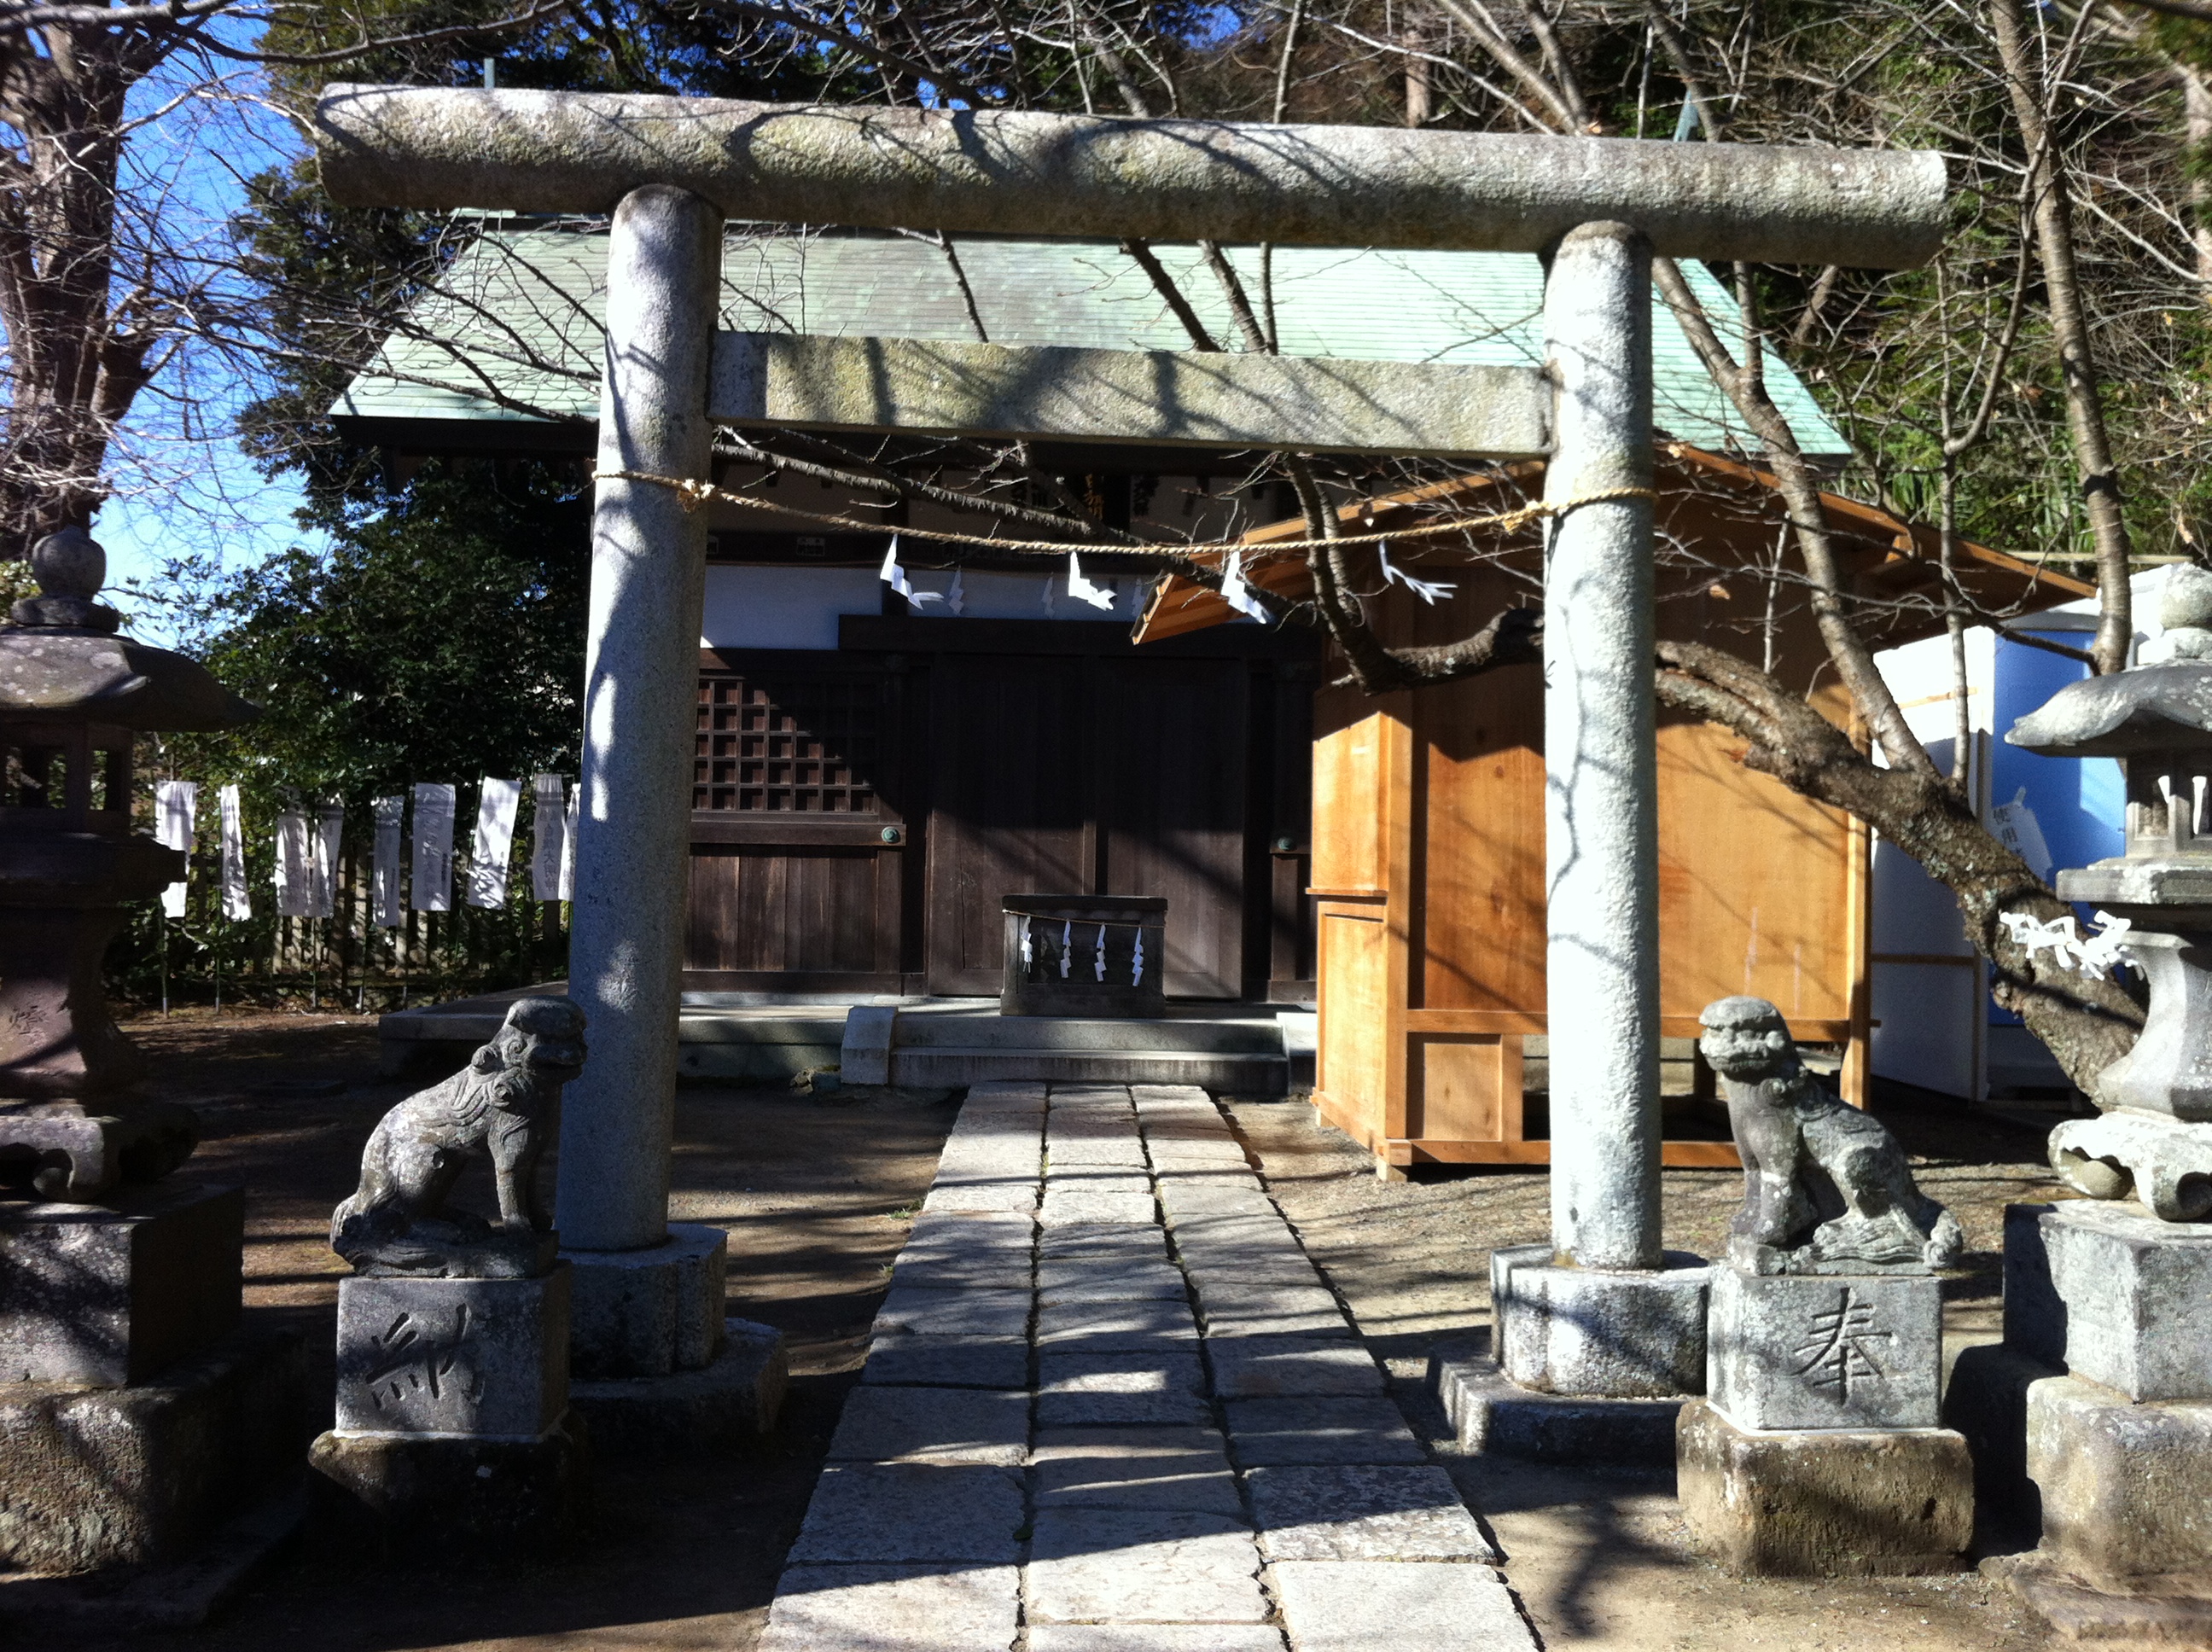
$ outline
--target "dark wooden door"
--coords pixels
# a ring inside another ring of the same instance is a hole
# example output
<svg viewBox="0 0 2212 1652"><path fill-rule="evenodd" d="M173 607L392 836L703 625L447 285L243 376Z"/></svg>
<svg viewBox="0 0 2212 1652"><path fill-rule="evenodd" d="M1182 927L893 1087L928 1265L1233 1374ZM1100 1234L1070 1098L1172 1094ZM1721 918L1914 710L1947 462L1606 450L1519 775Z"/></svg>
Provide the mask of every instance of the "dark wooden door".
<svg viewBox="0 0 2212 1652"><path fill-rule="evenodd" d="M928 991L937 994L997 994L1002 987L1002 896L1018 892L1092 893L1096 835L1091 829L1093 750L1088 711L1088 662L1083 656L947 654L939 657L931 672L931 806L927 858Z"/></svg>
<svg viewBox="0 0 2212 1652"><path fill-rule="evenodd" d="M1171 996L1235 999L1243 989L1249 665L1236 659L1108 659L1097 665L1097 817L1103 836L1103 893L1167 898L1165 988Z"/></svg>

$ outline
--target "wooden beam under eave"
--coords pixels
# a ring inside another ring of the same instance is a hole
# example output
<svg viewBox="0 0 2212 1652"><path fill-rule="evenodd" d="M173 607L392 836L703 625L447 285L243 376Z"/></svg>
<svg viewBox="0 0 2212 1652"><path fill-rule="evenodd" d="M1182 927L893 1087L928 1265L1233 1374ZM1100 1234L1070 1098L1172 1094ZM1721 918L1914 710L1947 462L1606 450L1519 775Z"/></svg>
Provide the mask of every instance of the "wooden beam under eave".
<svg viewBox="0 0 2212 1652"><path fill-rule="evenodd" d="M1519 367L1290 357L1256 353L1136 351L893 338L726 332L716 334L709 390L710 417L742 427L1255 450L1501 459L1542 455L1549 447L1550 387L1537 369Z"/></svg>

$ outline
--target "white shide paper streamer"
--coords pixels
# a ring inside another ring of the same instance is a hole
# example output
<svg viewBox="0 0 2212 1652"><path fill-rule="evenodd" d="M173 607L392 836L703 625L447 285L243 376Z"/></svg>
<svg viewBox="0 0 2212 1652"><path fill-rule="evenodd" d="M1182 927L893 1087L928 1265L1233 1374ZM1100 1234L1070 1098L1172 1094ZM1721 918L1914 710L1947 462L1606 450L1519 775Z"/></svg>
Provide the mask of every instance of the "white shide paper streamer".
<svg viewBox="0 0 2212 1652"><path fill-rule="evenodd" d="M245 920L252 916L252 906L246 880L239 787L227 784L219 792L221 829L222 905L226 918Z"/></svg>
<svg viewBox="0 0 2212 1652"><path fill-rule="evenodd" d="M456 802L455 787L444 783L417 783L413 788L414 824L410 880L413 910L440 913L451 911L453 843Z"/></svg>
<svg viewBox="0 0 2212 1652"><path fill-rule="evenodd" d="M373 799L374 836L372 869L372 907L375 925L387 929L399 926L405 920L401 870L405 804L404 794Z"/></svg>
<svg viewBox="0 0 2212 1652"><path fill-rule="evenodd" d="M279 917L297 919L313 916L313 859L307 815L296 805L280 811L276 829L274 878Z"/></svg>
<svg viewBox="0 0 2212 1652"><path fill-rule="evenodd" d="M1440 597L1449 597L1456 589L1455 584L1428 581L1409 575L1394 566L1388 556L1387 542L1378 543L1377 550L1381 570L1387 584L1395 581L1403 585L1426 604L1433 605Z"/></svg>
<svg viewBox="0 0 2212 1652"><path fill-rule="evenodd" d="M1082 573L1077 554L1072 551L1070 555L1066 588L1069 595L1097 609L1109 610L1114 607L1116 598L1115 591L1109 586L1103 588L1092 583Z"/></svg>
<svg viewBox="0 0 2212 1652"><path fill-rule="evenodd" d="M481 783L480 801L468 873L466 898L469 904L482 908L497 908L505 903L521 784L520 780L485 777Z"/></svg>
<svg viewBox="0 0 2212 1652"><path fill-rule="evenodd" d="M898 536L894 532L879 571L879 579L910 604L917 606L947 600L945 593L916 591L912 586L905 571L897 561Z"/></svg>
<svg viewBox="0 0 2212 1652"><path fill-rule="evenodd" d="M1094 975L1097 981L1103 983L1106 977L1106 926L1103 922L1098 926L1094 951Z"/></svg>
<svg viewBox="0 0 2212 1652"><path fill-rule="evenodd" d="M532 898L542 902L562 899L562 871L564 857L567 808L565 776L558 774L538 774L532 778L533 838L531 861Z"/></svg>
<svg viewBox="0 0 2212 1652"><path fill-rule="evenodd" d="M565 902L574 900L574 872L581 788L580 784L569 789L565 811L557 892L557 898Z"/></svg>
<svg viewBox="0 0 2212 1652"><path fill-rule="evenodd" d="M335 803L319 805L314 815L314 829L311 841L311 917L326 919L335 916L337 884L339 876L343 809Z"/></svg>
<svg viewBox="0 0 2212 1652"><path fill-rule="evenodd" d="M172 780L158 781L155 787L156 841L165 847L191 853L196 829L198 783ZM185 912L188 873L166 887L162 894L162 909L167 918L182 918Z"/></svg>

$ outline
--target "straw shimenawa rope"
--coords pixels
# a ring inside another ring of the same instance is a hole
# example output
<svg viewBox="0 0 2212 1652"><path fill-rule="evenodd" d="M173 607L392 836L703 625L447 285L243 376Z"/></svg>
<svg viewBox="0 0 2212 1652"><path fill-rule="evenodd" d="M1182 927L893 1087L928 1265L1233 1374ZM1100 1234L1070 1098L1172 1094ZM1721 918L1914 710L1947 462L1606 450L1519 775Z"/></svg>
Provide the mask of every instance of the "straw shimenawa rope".
<svg viewBox="0 0 2212 1652"><path fill-rule="evenodd" d="M1369 532L1330 538L1300 538L1263 541L1167 542L1133 544L1076 541L1014 540L868 521L836 513L807 511L696 480L624 470L593 471L593 480L621 480L674 489L686 511L694 511L710 501L749 507L789 517L872 533L894 532L902 538L957 544L998 552L1058 555L1072 551L1097 556L1129 555L1194 562L1204 554L1237 550L1267 552L1351 547L1487 528L1510 532L1535 520L1559 517L1586 505L1656 499L1654 489L1623 488L1595 491L1555 504L1539 503L1487 515L1455 518L1385 532Z"/></svg>

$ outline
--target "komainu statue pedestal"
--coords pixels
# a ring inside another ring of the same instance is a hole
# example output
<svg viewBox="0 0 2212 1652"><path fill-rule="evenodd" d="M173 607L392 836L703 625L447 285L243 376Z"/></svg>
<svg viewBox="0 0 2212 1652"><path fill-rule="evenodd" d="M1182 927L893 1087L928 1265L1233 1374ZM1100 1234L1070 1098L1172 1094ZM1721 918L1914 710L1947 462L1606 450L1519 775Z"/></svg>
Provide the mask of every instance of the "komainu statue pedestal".
<svg viewBox="0 0 2212 1652"><path fill-rule="evenodd" d="M527 998L511 1005L499 1031L461 1072L398 1103L377 1126L364 1149L359 1187L332 1215L331 1247L357 1270L339 1285L335 1426L313 1444L311 1487L318 1528L349 1546L429 1554L549 1552L574 1536L588 1492L589 1456L585 1430L568 1406L574 1268L558 1256L535 1175L564 1087L586 1061L583 1014L564 999ZM500 1213L496 1222L447 1204L458 1178L475 1162L489 1163Z"/></svg>
<svg viewBox="0 0 2212 1652"><path fill-rule="evenodd" d="M1745 1203L1732 1221L1728 1262L1712 1268L1706 1398L1683 1407L1676 1436L1678 1494L1695 1543L1735 1571L1764 1576L1906 1575L1956 1570L1973 1534L1972 1461L1964 1436L1940 1425L1942 1373L1941 1282L1933 1270L1956 1261L1964 1240L1955 1218L1917 1188L1901 1150L1878 1121L1846 1105L1801 1064L1780 1011L1765 1000L1734 997L1706 1007L1700 1048L1723 1084L1746 1177Z"/></svg>

